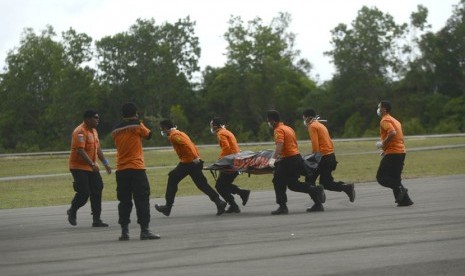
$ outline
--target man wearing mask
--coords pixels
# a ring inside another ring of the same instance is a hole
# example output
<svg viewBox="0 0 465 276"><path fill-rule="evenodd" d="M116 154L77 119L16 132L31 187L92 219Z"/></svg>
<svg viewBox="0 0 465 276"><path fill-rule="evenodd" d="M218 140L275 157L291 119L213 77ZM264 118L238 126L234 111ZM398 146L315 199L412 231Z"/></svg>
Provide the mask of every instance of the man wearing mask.
<svg viewBox="0 0 465 276"><path fill-rule="evenodd" d="M73 226L77 225L77 210L85 204L90 197L91 208L93 219L92 227L108 227L108 225L101 220L101 205L103 185L102 178L99 171L100 169L96 161L97 157L105 167L108 174L111 174L111 168L100 147L98 135L96 128L99 123L99 116L96 110L86 110L83 116L85 120L74 129L72 136L71 151L69 158L69 168L74 180L73 187L76 193L71 203L71 207L67 210L68 222Z"/></svg>
<svg viewBox="0 0 465 276"><path fill-rule="evenodd" d="M112 135L117 151L117 164L116 177L118 206L119 224L121 225L122 233L118 240L124 241L129 240L129 231L128 226L130 222L130 217L133 205L133 200L136 208L137 222L140 226L140 240L149 240L160 239L160 236L151 232L149 228L150 218L150 185L146 174L144 158L142 146L142 139L150 139L152 134L150 130L139 120L137 113L137 108L134 103L130 102L124 104L121 109L122 116L122 120L113 131Z"/></svg>
<svg viewBox="0 0 465 276"><path fill-rule="evenodd" d="M288 188L293 191L309 194L314 203L312 207L307 209L308 212L324 211L323 204L325 200L324 189L320 186L317 187L306 182L303 183L299 181L300 174L303 164L303 159L299 152L295 133L292 128L283 124L280 120L280 114L275 110L268 110L267 117L268 125L274 130L275 150L272 157L269 162L269 166L275 168L272 182L273 182L276 198L276 202L279 206L277 210L271 212L272 215L284 215L288 213L286 189Z"/></svg>
<svg viewBox="0 0 465 276"><path fill-rule="evenodd" d="M166 216L169 216L174 202L176 193L178 189L178 185L180 181L189 175L198 189L204 193L216 204L217 210L217 215L224 214L227 203L221 200L219 194L208 184L207 180L202 171L203 167L203 162L201 159L197 148L185 132L179 131L175 125L169 120L164 120L160 122L161 134L168 138L180 160L177 166L169 173L168 178L167 187L165 195L166 203L165 205L155 205L155 209Z"/></svg>
<svg viewBox="0 0 465 276"><path fill-rule="evenodd" d="M379 184L393 190L394 197L398 207L403 207L412 205L413 203L408 194L408 190L402 185L401 178L406 152L403 137L402 127L400 122L390 115L391 109L391 103L388 101L382 101L378 104L377 115L381 117L380 126L380 141L376 142L377 148L382 150L381 156L382 156L376 177Z"/></svg>
<svg viewBox="0 0 465 276"><path fill-rule="evenodd" d="M337 162L334 150L333 142L325 125L318 121L318 117L313 109L306 109L302 115L303 121L307 128L312 147L312 153L316 154L320 153L322 157L318 165L318 167L311 179L306 179L311 183L316 183L316 180L319 176L319 184L324 186L323 187L327 190L340 192L343 191L348 195L350 202L354 202L355 196L354 183L346 184L340 181L335 182L331 172L337 168Z"/></svg>
<svg viewBox="0 0 465 276"><path fill-rule="evenodd" d="M237 194L241 197L243 206L245 206L248 200L251 191L242 189L232 183L238 175L238 172L220 172L218 179L217 179L215 187L218 192L229 205L229 206L225 213L240 213L240 209L235 200L233 194ZM210 123L210 131L217 136L217 139L221 149L219 159L227 155L238 153L240 151L234 134L226 128L223 119L215 116Z"/></svg>

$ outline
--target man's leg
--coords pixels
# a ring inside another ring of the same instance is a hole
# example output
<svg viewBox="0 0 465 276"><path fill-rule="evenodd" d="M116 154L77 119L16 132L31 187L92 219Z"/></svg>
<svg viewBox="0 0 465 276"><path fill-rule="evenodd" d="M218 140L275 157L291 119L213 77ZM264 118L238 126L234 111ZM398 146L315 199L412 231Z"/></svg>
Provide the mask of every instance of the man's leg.
<svg viewBox="0 0 465 276"><path fill-rule="evenodd" d="M90 175L90 199L91 207L93 218L93 222L92 227L108 227L108 224L104 223L101 219L101 210L102 210L101 206L103 186L104 186L102 178L99 172L92 172Z"/></svg>
<svg viewBox="0 0 465 276"><path fill-rule="evenodd" d="M67 210L68 220L71 225L75 226L77 223L76 219L77 215L77 210L85 205L90 195L90 176L91 172L86 171L82 170L70 170L73 177L73 187L75 194L72 200L70 208Z"/></svg>
<svg viewBox="0 0 465 276"><path fill-rule="evenodd" d="M197 164L191 163L189 165L189 174L191 178L199 190L200 190L209 197L211 201L215 203L217 207L217 215L224 214L227 203L221 200L219 194L209 185L207 180L202 171L203 164L201 163Z"/></svg>

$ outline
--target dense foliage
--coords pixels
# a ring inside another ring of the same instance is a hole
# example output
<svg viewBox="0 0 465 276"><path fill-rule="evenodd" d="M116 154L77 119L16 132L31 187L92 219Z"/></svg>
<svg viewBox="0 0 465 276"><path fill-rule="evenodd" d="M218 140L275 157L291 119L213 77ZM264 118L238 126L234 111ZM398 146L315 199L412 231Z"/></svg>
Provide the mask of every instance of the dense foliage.
<svg viewBox="0 0 465 276"><path fill-rule="evenodd" d="M134 101L139 107L141 117L155 132L159 119L170 118L183 130L189 133L196 143L212 143L216 140L209 132L209 120L214 116L224 117L241 142L271 140L270 129L266 126L265 113L269 108L279 110L285 122L294 127L302 140L307 137L300 115L303 109L313 108L326 120L333 137L376 136L378 119L375 112L378 101L386 98L393 102L393 114L403 122L405 134L448 133L465 131L465 0L460 0L446 24L437 32L432 32L427 22L428 10L422 6L412 13L410 22L397 24L392 16L375 8L362 7L350 25L340 24L332 30L331 48L325 52L335 65L336 72L332 79L324 83L318 83L313 79L311 62L304 58L295 47L295 35L288 30L292 18L286 13L281 13L268 24L257 18L245 23L240 17L232 16L224 36L228 45L226 51L227 60L223 67L207 67L201 72L198 63L201 53L194 22L188 17L173 23L157 24L154 19L138 19L127 31L103 38L94 42L92 38L71 28L58 37L51 25L38 34L31 29L25 29L18 47L8 53L4 70L0 75L0 152L18 152L68 149L73 128L81 122L84 110L91 108L98 110L101 117L99 131L104 147L113 147L109 134L120 117L120 105L127 101ZM167 141L156 135L147 145L166 145Z"/></svg>

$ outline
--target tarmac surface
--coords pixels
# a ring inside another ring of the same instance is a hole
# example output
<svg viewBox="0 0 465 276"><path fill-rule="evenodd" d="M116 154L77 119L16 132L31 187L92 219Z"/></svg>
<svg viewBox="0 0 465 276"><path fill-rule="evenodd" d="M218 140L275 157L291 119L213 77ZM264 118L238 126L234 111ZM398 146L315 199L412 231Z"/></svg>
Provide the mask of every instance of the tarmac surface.
<svg viewBox="0 0 465 276"><path fill-rule="evenodd" d="M67 206L61 206L0 210L0 275L241 275L465 275L465 175L403 180L415 205L408 207L396 207L391 191L374 183L356 183L357 196L354 203L350 203L344 193L326 191L325 213L307 213L306 208L312 205L308 196L288 191L289 215L271 217L270 212L276 208L273 191L252 191L249 201L240 214L227 214L216 216L216 207L205 195L177 198L170 217L166 217L154 210L153 205L159 203L164 204L164 199L151 199L152 231L162 235L160 240L139 241L139 230L133 209L129 241L117 241L121 231L117 221L117 202L104 202L102 219L111 225L107 228L92 228L89 203L78 211L78 225L74 227L68 224L66 214Z"/></svg>

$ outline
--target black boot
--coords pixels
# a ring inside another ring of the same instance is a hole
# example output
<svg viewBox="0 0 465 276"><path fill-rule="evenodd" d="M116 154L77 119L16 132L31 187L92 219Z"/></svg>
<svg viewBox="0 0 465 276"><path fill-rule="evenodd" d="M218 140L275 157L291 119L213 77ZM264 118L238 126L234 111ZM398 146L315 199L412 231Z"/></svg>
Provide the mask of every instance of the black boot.
<svg viewBox="0 0 465 276"><path fill-rule="evenodd" d="M320 212L324 211L324 209L323 204L319 203L315 203L311 208L307 208L307 212Z"/></svg>
<svg viewBox="0 0 465 276"><path fill-rule="evenodd" d="M271 215L287 215L289 211L288 210L287 206L284 204L280 204L282 205L279 205L278 209L275 209L277 210L271 212Z"/></svg>
<svg viewBox="0 0 465 276"><path fill-rule="evenodd" d="M354 202L356 194L355 191L353 182L348 184L344 184L342 190L348 195L350 202Z"/></svg>
<svg viewBox="0 0 465 276"><path fill-rule="evenodd" d="M412 200L410 198L407 191L406 191L404 196L402 200L403 201L398 202L398 207L405 207L410 206L414 204ZM406 188L405 190L407 190Z"/></svg>
<svg viewBox="0 0 465 276"><path fill-rule="evenodd" d="M92 227L107 227L110 226L106 223L105 223L100 219L94 219L92 225Z"/></svg>
<svg viewBox="0 0 465 276"><path fill-rule="evenodd" d="M318 186L312 185L310 185L309 192L309 194L312 200L316 203L324 203L326 200L326 196L324 191L324 187L321 185L316 185Z"/></svg>
<svg viewBox="0 0 465 276"><path fill-rule="evenodd" d="M398 192L399 191L396 197L396 201L394 202L399 203L400 203L404 201L404 197L408 194L408 189L402 186L399 186Z"/></svg>
<svg viewBox="0 0 465 276"><path fill-rule="evenodd" d="M160 236L157 234L152 233L149 228L148 225L141 225L140 241L141 240L149 240L160 239Z"/></svg>
<svg viewBox="0 0 465 276"><path fill-rule="evenodd" d="M227 205L227 203L218 198L219 199L215 200L215 203L217 207L217 214L215 215L222 215L225 211L225 209Z"/></svg>
<svg viewBox="0 0 465 276"><path fill-rule="evenodd" d="M240 209L237 204L233 204L229 206L228 209L226 209L225 213L239 213L241 212Z"/></svg>
<svg viewBox="0 0 465 276"><path fill-rule="evenodd" d="M67 210L68 220L71 225L76 226L77 224L77 219L76 221L77 214L77 210L76 210L72 208L71 208Z"/></svg>
<svg viewBox="0 0 465 276"><path fill-rule="evenodd" d="M121 231L121 236L119 238L120 241L125 241L129 240L129 234L128 225L121 225L122 233Z"/></svg>
<svg viewBox="0 0 465 276"><path fill-rule="evenodd" d="M239 193L240 198L241 196L242 201L242 205L245 206L247 204L250 194L251 191L249 190L241 190Z"/></svg>
<svg viewBox="0 0 465 276"><path fill-rule="evenodd" d="M172 205L161 205L155 204L155 209L166 216L169 216L172 208Z"/></svg>

